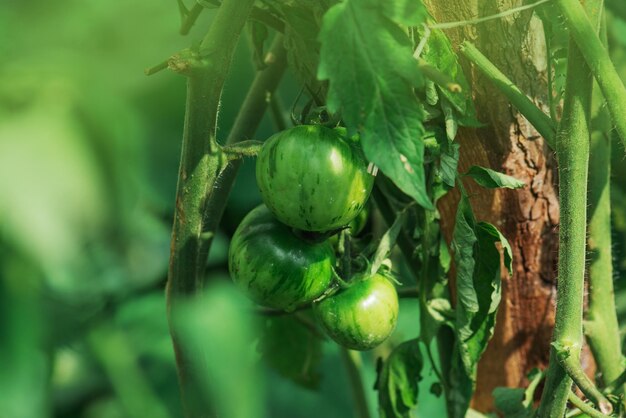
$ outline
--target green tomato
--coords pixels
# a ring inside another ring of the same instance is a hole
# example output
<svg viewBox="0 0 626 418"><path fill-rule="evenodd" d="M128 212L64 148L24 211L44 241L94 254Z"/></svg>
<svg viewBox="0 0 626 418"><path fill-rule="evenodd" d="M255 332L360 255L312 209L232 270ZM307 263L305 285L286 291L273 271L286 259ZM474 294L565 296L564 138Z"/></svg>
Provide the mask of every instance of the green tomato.
<svg viewBox="0 0 626 418"><path fill-rule="evenodd" d="M265 206L259 206L250 212L242 221L233 235L229 250L229 271L234 282L249 298L262 305L277 309L292 310L300 305L309 303L321 295L330 285L333 277L334 253L329 243L325 242L314 243L303 240L294 235L291 229L276 220Z"/></svg>
<svg viewBox="0 0 626 418"><path fill-rule="evenodd" d="M264 202L280 221L295 228L307 231L323 232L343 227L356 217L364 206L372 189L374 178L368 171L368 166L355 140L345 137L345 130L328 128L316 125L302 125L281 132L271 137L264 145L258 156L256 164L256 177Z"/></svg>
<svg viewBox="0 0 626 418"><path fill-rule="evenodd" d="M397 292L391 281L381 274L377 274L371 277L363 276L357 277L351 282L349 287L340 291L336 294L326 298L314 305L314 311L319 321L329 336L342 346L357 350L368 350L374 348L388 338L396 327L399 307Z"/></svg>

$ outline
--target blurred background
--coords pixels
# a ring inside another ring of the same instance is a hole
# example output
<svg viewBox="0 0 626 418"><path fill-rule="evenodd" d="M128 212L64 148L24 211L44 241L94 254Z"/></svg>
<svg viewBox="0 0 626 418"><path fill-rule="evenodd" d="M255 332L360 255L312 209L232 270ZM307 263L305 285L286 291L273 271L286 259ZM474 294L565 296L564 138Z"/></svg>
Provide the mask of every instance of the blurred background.
<svg viewBox="0 0 626 418"><path fill-rule="evenodd" d="M176 1L68 0L58 2L4 0L0 5L0 160L0 418L77 417L102 418L125 417L182 417L176 370L166 317L164 292L185 99L185 78L165 71L147 78L143 71L203 37L214 11L206 11L186 38L178 34L180 21ZM206 368L206 393L224 412L224 417L348 417L352 415L351 391L339 348L305 326L306 318L250 316L251 304L233 290L228 277L226 260L229 238L242 217L260 202L254 176L253 160L244 163L225 214L222 230L213 245L207 273L214 283L203 297L189 303L185 312L186 336L202 347ZM225 138L255 72L248 39L242 38L223 98L219 137ZM418 336L418 311L415 301L402 300L400 324L390 343L362 356L364 379L371 411L375 411L376 357L386 356L394 344ZM616 146L614 164L616 185L615 198L616 258L622 274L626 268L623 249L626 238L626 170L621 146ZM426 367L421 380L419 416L434 417L443 415L443 401L430 393L434 373ZM613 19L611 29L615 55L621 66L625 63L626 24ZM300 88L289 74L279 88L284 103L292 103ZM256 135L258 140L268 138L275 130L267 117ZM618 293L622 312L626 312L626 292Z"/></svg>

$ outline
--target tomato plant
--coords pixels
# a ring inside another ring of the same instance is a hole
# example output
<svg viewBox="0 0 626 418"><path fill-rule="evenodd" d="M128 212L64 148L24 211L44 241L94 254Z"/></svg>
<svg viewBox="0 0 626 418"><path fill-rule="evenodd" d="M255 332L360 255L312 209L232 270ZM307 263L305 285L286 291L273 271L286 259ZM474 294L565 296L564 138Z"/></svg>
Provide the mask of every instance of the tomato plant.
<svg viewBox="0 0 626 418"><path fill-rule="evenodd" d="M253 300L262 305L279 309L292 310L301 305L309 303L322 294L329 286L332 280L332 270L334 263L334 255L330 244L326 242L315 243L305 241L299 238L286 226L277 221L265 206L259 206L247 215L234 233L229 250L229 269L235 284Z"/></svg>
<svg viewBox="0 0 626 418"><path fill-rule="evenodd" d="M361 212L369 196L375 178L368 172L368 165L359 149L356 141L343 135L344 130L332 129L319 125L305 125L294 127L279 133L267 140L257 158L256 171L257 181L264 201L279 220L288 225L302 230L313 231L328 231L345 226Z"/></svg>
<svg viewBox="0 0 626 418"><path fill-rule="evenodd" d="M398 315L399 306L397 293L394 286L388 278L380 274L372 276L363 275L354 277L347 287L315 304L314 309L316 316L329 336L338 343L348 348L359 350L369 350L379 345L389 337L396 327Z"/></svg>

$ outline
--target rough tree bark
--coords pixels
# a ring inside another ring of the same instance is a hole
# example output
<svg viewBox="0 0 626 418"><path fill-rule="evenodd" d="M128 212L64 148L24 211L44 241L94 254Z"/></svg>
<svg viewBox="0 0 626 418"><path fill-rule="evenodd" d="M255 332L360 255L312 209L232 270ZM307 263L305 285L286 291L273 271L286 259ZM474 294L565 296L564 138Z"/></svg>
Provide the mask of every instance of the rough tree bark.
<svg viewBox="0 0 626 418"><path fill-rule="evenodd" d="M498 226L511 243L514 253L514 269L512 278L503 275L503 297L498 316L495 334L479 366L477 388L472 407L482 411L493 410L492 390L498 386L518 386L526 384L526 375L533 367L547 367L554 316L559 211L558 192L555 186L556 164L553 154L536 131L480 73L466 66L471 82L479 120L487 125L479 130L461 129L457 138L461 146L460 172L475 164L487 166L504 172L526 182L527 188L515 191L507 190L489 191L467 181L472 204L478 219L488 221ZM546 55L543 27L539 18L530 11L520 13L476 25L446 31L455 46L465 39L471 40L496 66L512 80L538 105L547 108ZM523 0L428 0L429 8L438 22L461 21L494 14L522 5ZM444 234L450 240L459 194L450 194L440 204Z"/></svg>

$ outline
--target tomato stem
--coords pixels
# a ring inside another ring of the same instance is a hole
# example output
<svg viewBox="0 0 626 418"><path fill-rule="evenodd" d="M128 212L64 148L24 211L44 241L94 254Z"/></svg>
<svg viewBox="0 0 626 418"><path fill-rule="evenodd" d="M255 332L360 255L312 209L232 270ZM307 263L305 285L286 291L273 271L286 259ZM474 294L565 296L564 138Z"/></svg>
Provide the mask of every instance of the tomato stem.
<svg viewBox="0 0 626 418"><path fill-rule="evenodd" d="M167 289L168 314L176 358L185 416L202 416L211 410L201 395L194 365L179 342L178 333L171 319L176 314L181 298L201 292L203 285L205 264L215 228L206 228L206 219L214 215L210 203L216 200L226 200L221 192L214 187L224 170L227 161L216 140L217 118L221 94L240 34L255 0L225 0L217 12L210 28L201 43L197 56L188 62L184 61L185 57L181 55L179 69L188 75L186 111L176 198Z"/></svg>
<svg viewBox="0 0 626 418"><path fill-rule="evenodd" d="M605 384L615 381L623 370L620 335L615 305L613 281L610 192L611 150L611 136L605 133L612 131L610 123L604 123L600 130L592 132L589 169L589 206L590 214L588 227L589 233L587 242L590 255L589 276L589 299L584 331ZM604 42L606 46L606 21L603 15L601 23ZM608 114L606 117L595 119L609 122ZM623 383L617 392L624 393ZM607 113L606 108L602 107L601 114Z"/></svg>
<svg viewBox="0 0 626 418"><path fill-rule="evenodd" d="M609 415L606 415L597 410L590 405L585 402L577 396L577 395L570 391L568 395L568 400L577 408L582 412L587 415L593 418L610 418Z"/></svg>
<svg viewBox="0 0 626 418"><path fill-rule="evenodd" d="M585 4L585 8L578 0L556 0L556 3L565 19L570 33L580 52L578 58L583 58L589 67L607 101L607 106L612 118L615 127L625 146L626 144L626 89L612 62L607 49L602 43L597 33L595 20L588 17L584 8L592 13L599 14L603 1L592 1L594 9Z"/></svg>
<svg viewBox="0 0 626 418"><path fill-rule="evenodd" d="M565 345L556 342L552 344L556 352L556 357L559 363L568 375L581 390L585 396L597 405L602 412L609 413L612 411L612 406L608 400L597 388L582 369L580 357L580 345L576 344Z"/></svg>
<svg viewBox="0 0 626 418"><path fill-rule="evenodd" d="M585 63L575 42L570 38L566 85L564 99L563 115L556 137L556 148L559 178L560 217L557 297L555 327L553 335L553 345L543 393L538 413L540 417L560 418L564 415L573 377L590 392L588 385L594 386L591 382L584 382L580 377L583 373L580 362L580 351L583 341L582 327L586 250L587 192L589 153L590 148L591 98L593 80L589 68ZM598 1L587 1L587 5L592 12ZM567 355L563 355L563 349L567 349Z"/></svg>
<svg viewBox="0 0 626 418"><path fill-rule="evenodd" d="M555 143L556 123L540 109L509 79L486 57L471 43L467 41L460 46L460 52L478 68L507 98L534 127L553 150L555 147Z"/></svg>

